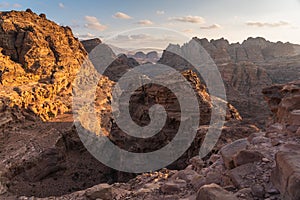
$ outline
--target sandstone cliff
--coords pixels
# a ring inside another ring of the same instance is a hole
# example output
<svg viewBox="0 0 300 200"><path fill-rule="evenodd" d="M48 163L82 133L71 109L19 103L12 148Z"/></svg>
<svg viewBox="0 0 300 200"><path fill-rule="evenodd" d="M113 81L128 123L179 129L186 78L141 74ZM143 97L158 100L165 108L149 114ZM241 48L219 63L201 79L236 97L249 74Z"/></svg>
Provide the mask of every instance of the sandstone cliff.
<svg viewBox="0 0 300 200"><path fill-rule="evenodd" d="M25 12L19 12L13 11L0 13L0 47L1 51L0 56L1 84L2 82L1 96L7 96L11 101L11 106L16 105L30 110L45 120L49 119L59 114L70 110L71 83L87 54L80 42L74 37L69 27L62 27L49 20L46 19L45 15L39 15L32 13L29 9Z"/></svg>

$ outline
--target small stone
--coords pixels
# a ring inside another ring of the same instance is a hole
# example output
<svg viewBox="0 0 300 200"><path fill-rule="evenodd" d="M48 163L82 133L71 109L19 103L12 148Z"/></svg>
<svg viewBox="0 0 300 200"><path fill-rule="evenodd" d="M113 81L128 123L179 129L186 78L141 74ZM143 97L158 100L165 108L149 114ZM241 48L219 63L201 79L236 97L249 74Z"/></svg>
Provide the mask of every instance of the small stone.
<svg viewBox="0 0 300 200"><path fill-rule="evenodd" d="M89 199L94 200L99 198L103 200L111 200L113 198L113 194L112 187L110 185L106 184L100 184L88 189L87 190L85 194Z"/></svg>
<svg viewBox="0 0 300 200"><path fill-rule="evenodd" d="M238 200L238 198L236 197L231 193L225 190L221 187L219 185L213 184L209 184L211 185L205 185L201 187L197 193L197 197L196 200Z"/></svg>
<svg viewBox="0 0 300 200"><path fill-rule="evenodd" d="M220 155L217 154L213 154L209 159L209 163L214 163L220 159Z"/></svg>
<svg viewBox="0 0 300 200"><path fill-rule="evenodd" d="M0 182L0 195L5 194L6 193L8 189L6 185Z"/></svg>
<svg viewBox="0 0 300 200"><path fill-rule="evenodd" d="M221 179L222 175L221 172L214 171L210 171L206 176L206 184L213 184L211 183L219 184L221 183Z"/></svg>
<svg viewBox="0 0 300 200"><path fill-rule="evenodd" d="M200 189L200 188L206 184L206 180L205 177L201 176L202 175L198 175L196 176L192 179L191 184L196 191Z"/></svg>
<svg viewBox="0 0 300 200"><path fill-rule="evenodd" d="M248 140L251 144L253 139L253 138L258 137L263 137L267 134L263 132L255 132L257 133L252 133L249 137L248 135Z"/></svg>
<svg viewBox="0 0 300 200"><path fill-rule="evenodd" d="M203 160L198 156L194 157L189 160L191 164L192 165L194 170L198 172L199 171L203 168L204 164Z"/></svg>
<svg viewBox="0 0 300 200"><path fill-rule="evenodd" d="M183 188L187 186L187 184L185 180L177 179L173 181L175 184L179 185L180 188Z"/></svg>
<svg viewBox="0 0 300 200"><path fill-rule="evenodd" d="M187 181L185 182L190 183L193 179L195 176L199 175L196 171L188 169L184 169L186 170L182 170L175 173L172 177L173 180L177 179L181 179Z"/></svg>
<svg viewBox="0 0 300 200"><path fill-rule="evenodd" d="M179 200L179 197L174 195L165 195L164 198L164 200Z"/></svg>
<svg viewBox="0 0 300 200"><path fill-rule="evenodd" d="M272 195L276 194L280 194L280 192L275 188L270 188L267 192Z"/></svg>
<svg viewBox="0 0 300 200"><path fill-rule="evenodd" d="M296 132L296 136L300 136L300 127L299 127Z"/></svg>
<svg viewBox="0 0 300 200"><path fill-rule="evenodd" d="M253 196L257 197L262 198L265 196L265 190L263 186L259 184L256 184L252 186L251 185L251 189Z"/></svg>
<svg viewBox="0 0 300 200"><path fill-rule="evenodd" d="M160 188L163 193L167 194L171 194L179 192L181 188L182 188L180 184L177 184L173 182L169 182L165 183L165 184L160 187L162 188Z"/></svg>
<svg viewBox="0 0 300 200"><path fill-rule="evenodd" d="M264 143L270 143L271 141L271 139L266 137L259 136L259 137L252 138L254 139L252 140L251 144L256 145Z"/></svg>
<svg viewBox="0 0 300 200"><path fill-rule="evenodd" d="M268 131L271 132L272 131L276 132L280 132L283 131L284 128L282 124L278 123L274 123L276 124L272 124L272 125L268 127Z"/></svg>
<svg viewBox="0 0 300 200"><path fill-rule="evenodd" d="M235 193L235 196L242 199L249 200L253 200L253 198L251 188L244 188Z"/></svg>
<svg viewBox="0 0 300 200"><path fill-rule="evenodd" d="M275 138L271 140L272 146L277 146L283 143L282 142L280 139L276 138Z"/></svg>
<svg viewBox="0 0 300 200"><path fill-rule="evenodd" d="M240 166L249 163L258 162L262 160L263 156L260 152L257 151L243 150L241 151L233 157L234 166Z"/></svg>

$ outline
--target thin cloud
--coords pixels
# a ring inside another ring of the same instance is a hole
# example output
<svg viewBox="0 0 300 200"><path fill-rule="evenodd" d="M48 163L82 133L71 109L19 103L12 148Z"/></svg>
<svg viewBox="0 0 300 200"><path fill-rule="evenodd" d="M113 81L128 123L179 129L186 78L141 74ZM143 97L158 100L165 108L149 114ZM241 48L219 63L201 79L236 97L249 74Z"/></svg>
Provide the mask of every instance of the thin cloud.
<svg viewBox="0 0 300 200"><path fill-rule="evenodd" d="M182 22L191 23L205 23L205 19L199 16L195 16L187 15L189 16L177 17L173 17L168 19L170 20Z"/></svg>
<svg viewBox="0 0 300 200"><path fill-rule="evenodd" d="M164 15L165 13L165 11L161 10L157 10L156 13L158 15Z"/></svg>
<svg viewBox="0 0 300 200"><path fill-rule="evenodd" d="M85 16L84 18L86 22L86 24L84 25L86 28L95 30L99 31L103 31L107 29L107 26L101 24L99 20L96 17L92 16Z"/></svg>
<svg viewBox="0 0 300 200"><path fill-rule="evenodd" d="M72 22L70 26L73 28L79 28L80 26L78 21L76 20L72 20Z"/></svg>
<svg viewBox="0 0 300 200"><path fill-rule="evenodd" d="M290 23L283 21L276 22L272 23L266 22L259 22L249 21L245 23L247 24L246 25L248 26L261 27L259 28L264 27L270 27L272 28L285 26L290 25Z"/></svg>
<svg viewBox="0 0 300 200"><path fill-rule="evenodd" d="M21 8L22 6L22 5L17 3L13 4L11 4L7 2L2 2L4 3L0 3L0 8L7 8L11 7L16 8Z"/></svg>
<svg viewBox="0 0 300 200"><path fill-rule="evenodd" d="M209 30L214 29L220 29L221 27L221 26L217 24L215 24L208 26L203 26L199 28Z"/></svg>
<svg viewBox="0 0 300 200"><path fill-rule="evenodd" d="M80 34L76 33L75 36L81 39L86 39L95 38L96 36L95 35L90 33L84 34Z"/></svg>
<svg viewBox="0 0 300 200"><path fill-rule="evenodd" d="M153 25L154 23L152 21L148 20L141 20L137 22L137 24L142 25Z"/></svg>
<svg viewBox="0 0 300 200"><path fill-rule="evenodd" d="M140 40L151 39L152 38L151 35L145 34L137 34L135 35L131 35L130 38L134 40Z"/></svg>
<svg viewBox="0 0 300 200"><path fill-rule="evenodd" d="M114 13L116 14L112 16L115 18L122 19L132 19L132 17L126 14L121 12L116 12L118 13Z"/></svg>
<svg viewBox="0 0 300 200"><path fill-rule="evenodd" d="M189 34L194 33L193 29L187 29L183 30L183 32Z"/></svg>
<svg viewBox="0 0 300 200"><path fill-rule="evenodd" d="M6 2L2 2L4 3L0 3L0 8L6 8L10 7L10 4Z"/></svg>
<svg viewBox="0 0 300 200"><path fill-rule="evenodd" d="M143 41L141 40L147 40L152 39L154 38L150 35L144 34L135 34L133 35L118 35L113 39L116 41L134 41L132 40L136 41L139 40Z"/></svg>
<svg viewBox="0 0 300 200"><path fill-rule="evenodd" d="M62 3L60 3L58 4L60 8L64 8L66 6Z"/></svg>
<svg viewBox="0 0 300 200"><path fill-rule="evenodd" d="M23 6L20 4L16 3L12 5L14 6L12 7L17 8L21 8Z"/></svg>

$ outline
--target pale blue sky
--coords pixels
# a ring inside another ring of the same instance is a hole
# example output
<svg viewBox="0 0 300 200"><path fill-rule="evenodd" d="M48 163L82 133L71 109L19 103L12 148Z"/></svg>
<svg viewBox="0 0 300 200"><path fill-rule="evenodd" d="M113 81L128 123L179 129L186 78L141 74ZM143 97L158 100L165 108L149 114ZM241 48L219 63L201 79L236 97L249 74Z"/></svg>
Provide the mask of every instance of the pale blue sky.
<svg viewBox="0 0 300 200"><path fill-rule="evenodd" d="M71 27L75 35L80 38L97 37L104 39L113 35L120 35L117 39L118 44L131 45L139 45L141 41L148 45L162 48L169 42L175 42L177 33L172 35L172 31L168 31L156 29L141 29L127 33L120 33L131 29L147 27L160 27L174 30L189 37L196 36L211 39L215 39L223 37L227 39L231 42L240 42L249 37L255 37L260 36L272 41L288 41L300 44L300 0L287 0L283 1L265 0L154 0L150 1L142 0L80 0L76 1L66 0L45 0L41 1L35 0L11 0L0 2L0 10L23 10L30 8L37 13L46 13L48 18L62 25L67 25ZM134 40L134 44L127 41Z"/></svg>

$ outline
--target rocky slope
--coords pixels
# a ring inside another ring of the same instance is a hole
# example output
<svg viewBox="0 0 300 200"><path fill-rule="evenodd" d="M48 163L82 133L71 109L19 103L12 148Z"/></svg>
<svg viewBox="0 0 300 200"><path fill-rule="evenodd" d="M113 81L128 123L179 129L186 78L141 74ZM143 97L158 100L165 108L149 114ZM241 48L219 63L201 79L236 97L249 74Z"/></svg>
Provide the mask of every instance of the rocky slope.
<svg viewBox="0 0 300 200"><path fill-rule="evenodd" d="M300 115L295 115L295 110L299 110L299 81L284 85L278 85L264 89L264 93L267 101L274 114L265 132L258 132L251 134L247 137L230 142L212 155L206 160L202 160L198 157L194 157L189 160L189 166L182 170L173 170L163 169L157 172L147 173L139 175L135 178L126 183L116 183L111 185L105 184L99 184L85 190L74 192L54 199L80 199L85 200L101 198L106 200L113 199L119 200L124 199L141 199L158 200L162 199L183 200L261 200L269 199L274 200L296 200L300 198L299 187L300 178L299 173L299 164L300 160L299 153L300 145L299 124L295 124L295 121L300 122ZM285 111L284 120L278 117L280 109ZM296 132L292 132L286 127L295 126ZM286 100L295 104L286 104ZM26 197L19 197L18 199L29 199ZM285 118L292 115L292 118Z"/></svg>

